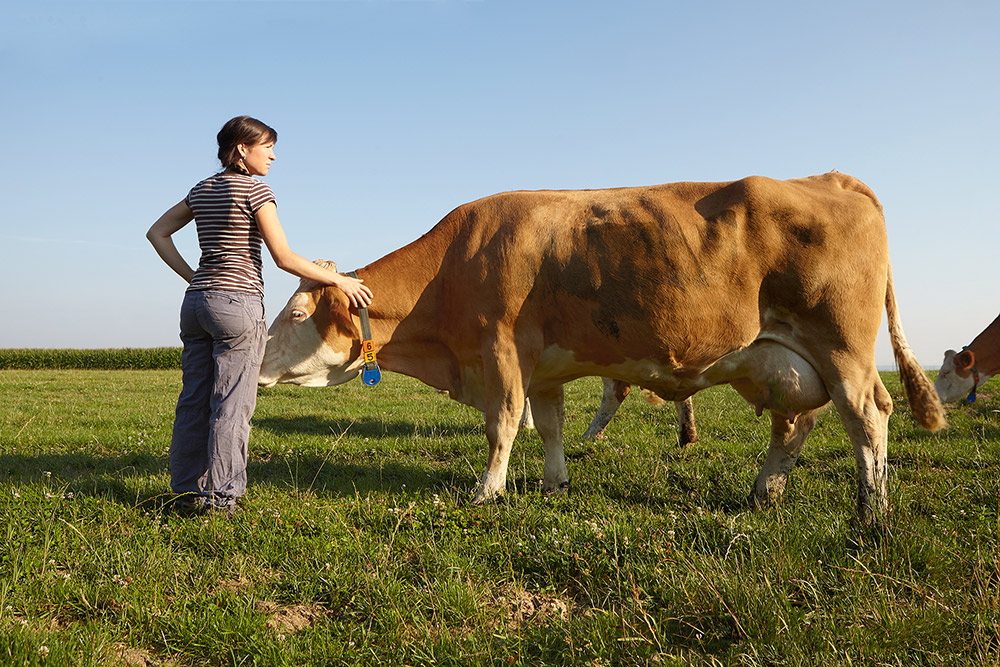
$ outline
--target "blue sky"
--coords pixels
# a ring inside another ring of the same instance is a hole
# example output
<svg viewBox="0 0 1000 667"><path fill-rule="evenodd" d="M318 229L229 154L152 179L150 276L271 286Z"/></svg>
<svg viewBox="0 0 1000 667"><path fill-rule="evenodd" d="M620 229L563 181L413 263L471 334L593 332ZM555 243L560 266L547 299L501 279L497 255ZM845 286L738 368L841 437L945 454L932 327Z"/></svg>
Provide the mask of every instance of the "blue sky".
<svg viewBox="0 0 1000 667"><path fill-rule="evenodd" d="M1 117L6 136L0 178L5 208L0 234L0 347L137 347L178 345L177 314L185 285L157 257L143 236L150 224L199 180L217 170L215 134L226 119L245 112L278 129L277 160L268 176L291 247L306 257L334 259L344 271L364 265L420 236L456 205L502 190L630 186L685 180L730 180L753 174L789 179L836 169L859 177L875 190L885 207L896 288L907 336L923 365L937 368L944 350L968 343L1000 310L992 257L1000 248L997 224L1000 100L1000 2L696 2L516 0L450 1L61 1L6 2L0 33ZM298 283L265 259L267 308L272 319ZM198 261L193 224L174 237L190 263ZM876 350L880 366L893 364L884 332Z"/></svg>

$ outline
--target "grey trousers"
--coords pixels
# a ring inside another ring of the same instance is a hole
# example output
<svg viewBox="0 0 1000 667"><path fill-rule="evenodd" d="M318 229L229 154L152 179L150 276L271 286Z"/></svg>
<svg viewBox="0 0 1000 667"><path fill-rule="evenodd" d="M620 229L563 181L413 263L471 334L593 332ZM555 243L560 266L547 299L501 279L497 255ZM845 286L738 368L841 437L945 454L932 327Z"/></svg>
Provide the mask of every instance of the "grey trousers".
<svg viewBox="0 0 1000 667"><path fill-rule="evenodd" d="M262 297L257 293L211 291L187 291L181 309L180 318L183 386L177 403L169 455L172 492L197 494L213 505L229 506L245 493L250 419L255 409L259 370L266 342L267 331Z"/></svg>

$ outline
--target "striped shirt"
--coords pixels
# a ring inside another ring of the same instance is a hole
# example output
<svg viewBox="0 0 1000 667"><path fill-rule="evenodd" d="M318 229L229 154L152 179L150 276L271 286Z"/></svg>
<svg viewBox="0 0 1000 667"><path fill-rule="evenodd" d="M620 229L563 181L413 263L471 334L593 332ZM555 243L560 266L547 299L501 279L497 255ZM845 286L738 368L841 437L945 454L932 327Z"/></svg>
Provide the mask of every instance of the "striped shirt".
<svg viewBox="0 0 1000 667"><path fill-rule="evenodd" d="M218 290L263 293L261 250L262 241L255 219L256 212L266 203L275 200L272 190L268 185L247 175L226 171L207 178L192 188L185 200L195 217L201 256L198 267L187 290L191 291Z"/></svg>

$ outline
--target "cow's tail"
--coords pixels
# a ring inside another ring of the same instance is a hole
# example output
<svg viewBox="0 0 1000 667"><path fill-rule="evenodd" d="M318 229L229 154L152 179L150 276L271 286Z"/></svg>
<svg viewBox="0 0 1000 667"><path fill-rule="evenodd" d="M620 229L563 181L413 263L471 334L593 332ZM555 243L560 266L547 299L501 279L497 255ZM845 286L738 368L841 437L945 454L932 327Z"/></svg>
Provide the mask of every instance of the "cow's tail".
<svg viewBox="0 0 1000 667"><path fill-rule="evenodd" d="M650 390L642 388L641 393L643 397L649 405L654 406L658 406L662 405L667 402L661 397L656 394Z"/></svg>
<svg viewBox="0 0 1000 667"><path fill-rule="evenodd" d="M930 381L917 361L905 338L902 328L894 292L891 265L888 269L885 301L890 339L896 361L899 368L900 377L915 420L922 427L932 431L937 431L947 426L944 409L938 396Z"/></svg>

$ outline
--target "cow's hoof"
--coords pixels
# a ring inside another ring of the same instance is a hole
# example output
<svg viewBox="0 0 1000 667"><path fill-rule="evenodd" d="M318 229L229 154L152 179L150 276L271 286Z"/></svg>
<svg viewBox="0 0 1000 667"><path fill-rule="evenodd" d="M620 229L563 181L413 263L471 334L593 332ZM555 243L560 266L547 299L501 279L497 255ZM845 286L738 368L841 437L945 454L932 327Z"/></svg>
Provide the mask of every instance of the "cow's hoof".
<svg viewBox="0 0 1000 667"><path fill-rule="evenodd" d="M682 448L686 447L699 441L697 434L692 434L681 432L678 437L678 446Z"/></svg>
<svg viewBox="0 0 1000 667"><path fill-rule="evenodd" d="M571 484L569 479L554 486L543 486L542 490L542 494L546 496L569 495L571 490Z"/></svg>
<svg viewBox="0 0 1000 667"><path fill-rule="evenodd" d="M762 509L776 506L779 502L781 498L781 493L767 493L761 494L755 489L748 494L746 501L748 506L752 509Z"/></svg>
<svg viewBox="0 0 1000 667"><path fill-rule="evenodd" d="M504 498L503 492L499 491L491 493L487 493L480 489L474 496L471 502L473 506L478 506L496 503L500 501Z"/></svg>
<svg viewBox="0 0 1000 667"><path fill-rule="evenodd" d="M887 502L875 503L862 502L858 501L855 516L852 521L853 526L858 529L880 530L888 526L888 522L891 517L891 509Z"/></svg>

